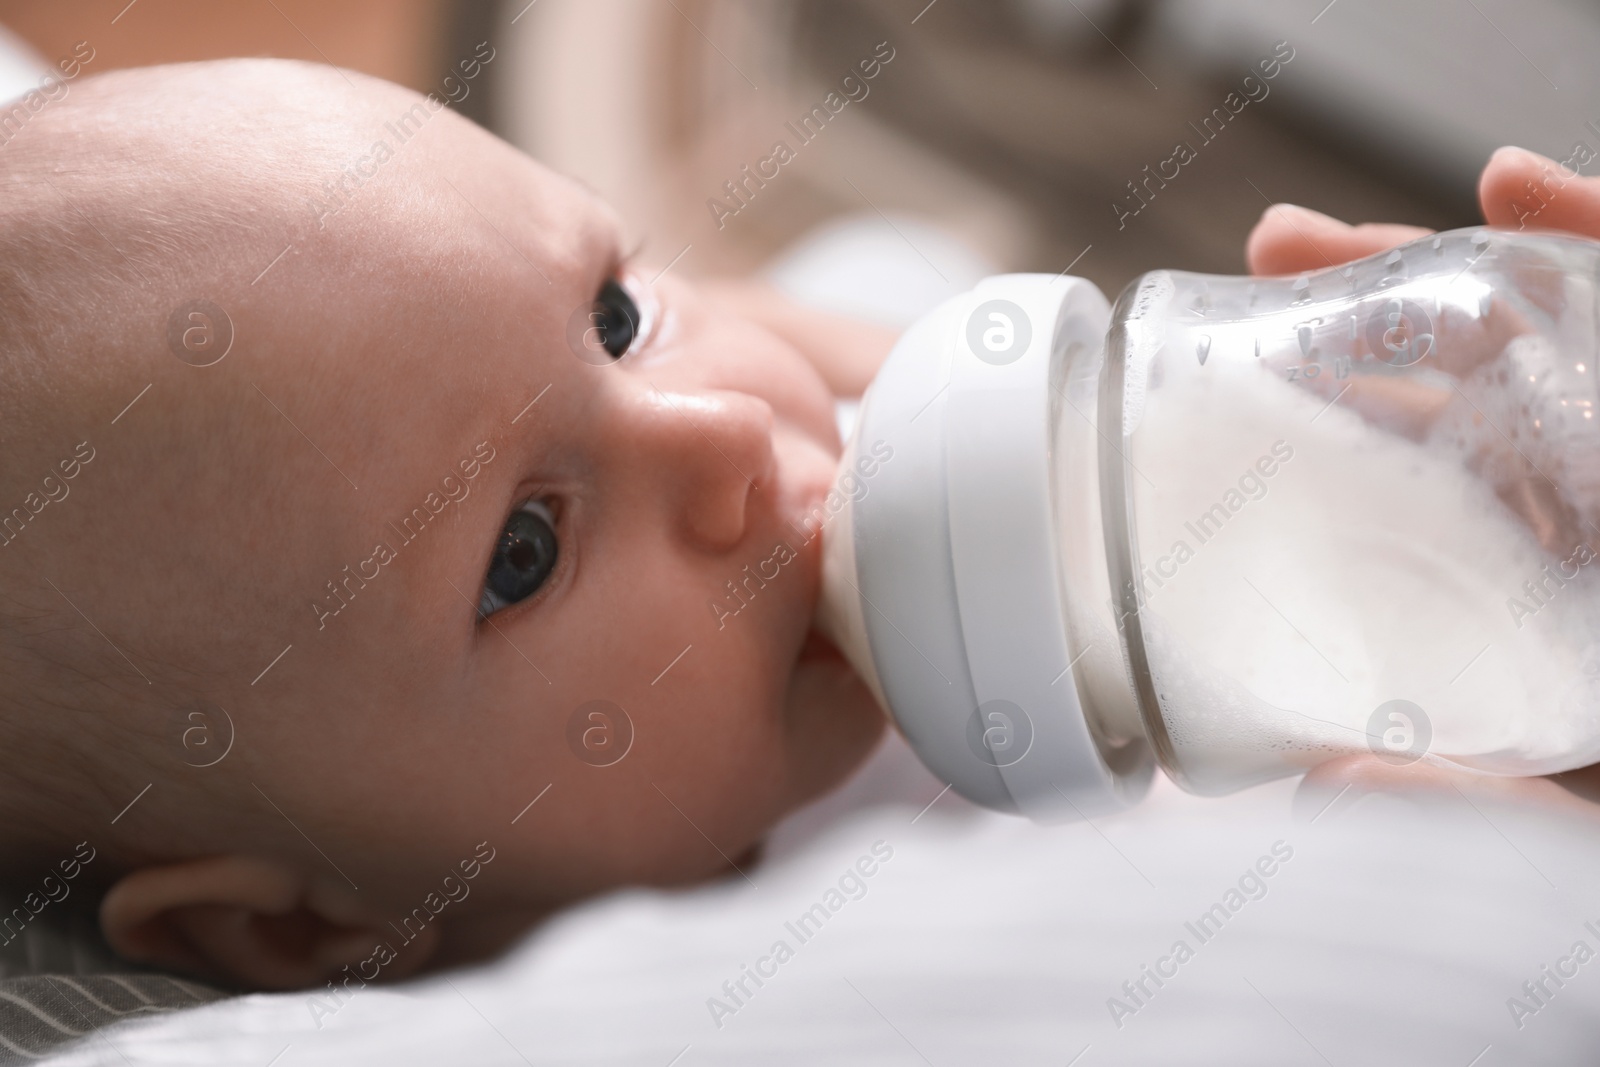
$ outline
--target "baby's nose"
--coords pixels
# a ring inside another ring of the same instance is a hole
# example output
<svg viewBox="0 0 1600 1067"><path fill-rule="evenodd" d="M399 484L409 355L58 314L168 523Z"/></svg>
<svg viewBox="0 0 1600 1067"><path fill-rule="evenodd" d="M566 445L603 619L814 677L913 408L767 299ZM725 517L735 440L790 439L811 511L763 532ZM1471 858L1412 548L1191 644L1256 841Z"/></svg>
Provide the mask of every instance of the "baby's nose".
<svg viewBox="0 0 1600 1067"><path fill-rule="evenodd" d="M654 472L668 496L668 505L684 534L704 549L721 552L738 544L745 534L749 497L771 479L773 460L773 411L766 402L748 394L723 391L672 393L652 386L646 399L649 410L638 440L641 462Z"/></svg>

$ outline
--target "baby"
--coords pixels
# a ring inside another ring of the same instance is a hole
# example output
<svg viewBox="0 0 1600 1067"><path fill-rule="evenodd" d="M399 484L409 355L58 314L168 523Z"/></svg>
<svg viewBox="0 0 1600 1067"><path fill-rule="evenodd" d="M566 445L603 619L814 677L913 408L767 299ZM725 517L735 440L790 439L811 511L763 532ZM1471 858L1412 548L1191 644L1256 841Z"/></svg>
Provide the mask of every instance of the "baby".
<svg viewBox="0 0 1600 1067"><path fill-rule="evenodd" d="M753 289L705 290L628 266L615 217L591 196L426 98L326 67L246 61L101 75L37 111L0 154L0 645L7 681L0 693L0 848L25 904L0 922L0 941L88 885L103 893L99 915L108 942L128 958L249 988L353 985L486 955L562 904L622 884L678 885L736 871L779 817L840 781L875 744L883 720L860 681L809 627L818 590L819 546L806 519L828 491L838 450L831 400L869 378L884 339L790 309ZM1306 269L1404 240L1409 230L1355 230L1303 213L1269 214L1250 249L1257 270ZM1344 766L1319 777L1387 783L1391 770ZM1547 214L1600 203L1572 192ZM709 607L732 594L742 602L736 617Z"/></svg>
<svg viewBox="0 0 1600 1067"><path fill-rule="evenodd" d="M127 958L245 988L286 988L391 978L492 952L551 909L615 885L682 885L737 870L778 818L839 782L875 744L884 720L860 681L811 630L821 548L806 519L829 489L839 448L829 384L860 387L883 349L882 339L807 318L738 289L704 295L672 274L636 271L623 253L617 217L592 196L425 97L329 68L266 60L106 73L40 110L0 153L0 618L3 844L8 872L25 891L67 870L104 893L98 916L107 941ZM32 891L0 939L57 897ZM734 619L707 610L733 583L744 605ZM783 555L777 578L750 583L747 566Z"/></svg>

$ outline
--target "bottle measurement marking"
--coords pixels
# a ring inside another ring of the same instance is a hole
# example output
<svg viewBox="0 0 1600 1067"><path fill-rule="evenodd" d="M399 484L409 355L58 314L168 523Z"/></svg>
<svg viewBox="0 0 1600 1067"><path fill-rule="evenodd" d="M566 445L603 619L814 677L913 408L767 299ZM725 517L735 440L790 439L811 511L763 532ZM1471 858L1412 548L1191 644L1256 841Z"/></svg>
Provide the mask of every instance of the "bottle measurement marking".
<svg viewBox="0 0 1600 1067"><path fill-rule="evenodd" d="M1286 367L1288 381L1306 380L1318 378L1322 374L1323 366L1320 362L1311 362L1296 366ZM1340 356L1333 361L1332 368L1333 372L1332 377L1336 380L1342 380L1349 377L1351 363L1350 356Z"/></svg>

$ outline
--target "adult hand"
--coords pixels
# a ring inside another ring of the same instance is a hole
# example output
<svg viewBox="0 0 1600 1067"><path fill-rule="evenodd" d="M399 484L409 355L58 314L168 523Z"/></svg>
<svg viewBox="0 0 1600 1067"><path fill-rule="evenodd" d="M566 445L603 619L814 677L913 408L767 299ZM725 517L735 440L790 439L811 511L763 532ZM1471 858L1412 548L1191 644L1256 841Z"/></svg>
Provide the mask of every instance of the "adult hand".
<svg viewBox="0 0 1600 1067"><path fill-rule="evenodd" d="M1484 168L1477 190L1485 222L1494 226L1559 230L1600 238L1600 177L1582 177L1561 164L1523 149L1508 146L1495 152ZM1392 223L1347 224L1324 214L1294 205L1280 204L1268 208L1246 241L1246 257L1251 272L1258 275L1291 273L1328 267L1386 250L1432 232L1424 228Z"/></svg>
<svg viewBox="0 0 1600 1067"><path fill-rule="evenodd" d="M1296 812L1312 818L1334 802L1343 807L1365 793L1407 791L1436 795L1456 790L1466 797L1538 806L1600 820L1600 764L1545 778L1489 777L1424 762L1398 768L1371 756L1349 756L1327 762L1308 773L1296 796ZM1479 202L1486 224L1509 228L1556 230L1600 238L1600 177L1583 177L1554 161L1517 147L1499 149L1486 164L1478 185ZM1326 268L1378 253L1432 232L1424 228L1394 223L1349 224L1309 209L1280 203L1267 209L1246 242L1246 258L1252 274L1285 274Z"/></svg>

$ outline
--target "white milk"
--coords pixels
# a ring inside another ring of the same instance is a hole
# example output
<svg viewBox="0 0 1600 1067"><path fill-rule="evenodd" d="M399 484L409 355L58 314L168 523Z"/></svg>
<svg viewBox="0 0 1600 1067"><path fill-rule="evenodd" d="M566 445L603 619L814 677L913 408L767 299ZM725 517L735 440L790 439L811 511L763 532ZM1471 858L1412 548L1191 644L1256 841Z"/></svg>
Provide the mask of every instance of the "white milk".
<svg viewBox="0 0 1600 1067"><path fill-rule="evenodd" d="M1248 363L1218 361L1179 388L1152 390L1132 441L1130 481L1141 561L1150 576L1141 615L1164 717L1184 768L1203 791L1208 781L1230 789L1343 753L1369 751L1369 718L1386 700L1405 699L1421 707L1433 728L1430 755L1480 769L1532 773L1585 765L1600 757L1594 670L1600 669L1594 591L1599 562L1590 563L1538 605L1523 589L1577 548L1554 555L1542 549L1529 526L1468 469L1454 443L1412 442L1371 425L1361 414L1359 390L1333 405ZM1507 604L1513 596L1536 611L1517 618ZM1168 353L1165 367L1188 367Z"/></svg>

